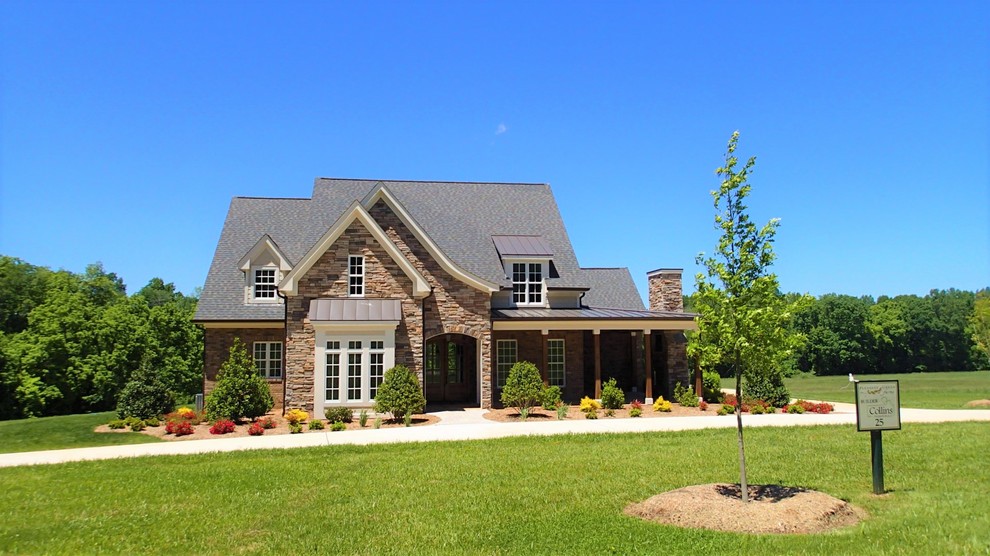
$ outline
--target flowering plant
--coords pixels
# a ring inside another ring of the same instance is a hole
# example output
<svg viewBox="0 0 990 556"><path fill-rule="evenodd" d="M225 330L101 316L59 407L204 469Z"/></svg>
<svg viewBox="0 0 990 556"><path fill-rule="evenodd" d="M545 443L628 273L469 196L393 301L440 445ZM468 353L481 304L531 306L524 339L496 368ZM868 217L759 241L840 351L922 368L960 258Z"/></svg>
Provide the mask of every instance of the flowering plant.
<svg viewBox="0 0 990 556"><path fill-rule="evenodd" d="M259 436L264 434L265 428L260 422L256 422L251 424L248 430L248 434L254 436Z"/></svg>
<svg viewBox="0 0 990 556"><path fill-rule="evenodd" d="M285 418L290 425L298 424L304 422L308 419L308 413L301 409L291 409L285 414Z"/></svg>
<svg viewBox="0 0 990 556"><path fill-rule="evenodd" d="M232 433L235 429L235 425L233 421L225 419L222 419L215 422L209 429L210 433L214 435Z"/></svg>

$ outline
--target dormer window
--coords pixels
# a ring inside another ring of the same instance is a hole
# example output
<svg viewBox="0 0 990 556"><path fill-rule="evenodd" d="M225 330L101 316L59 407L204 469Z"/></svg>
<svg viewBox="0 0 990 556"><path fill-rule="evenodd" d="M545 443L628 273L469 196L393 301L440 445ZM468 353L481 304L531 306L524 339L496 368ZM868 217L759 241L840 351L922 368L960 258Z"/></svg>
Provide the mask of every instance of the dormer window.
<svg viewBox="0 0 990 556"><path fill-rule="evenodd" d="M273 268L259 268L254 270L253 275L253 296L255 300L276 300L277 278L278 269Z"/></svg>
<svg viewBox="0 0 990 556"><path fill-rule="evenodd" d="M522 263L512 263L513 303L517 305L543 305L543 263L526 262Z"/></svg>
<svg viewBox="0 0 990 556"><path fill-rule="evenodd" d="M348 295L351 297L364 297L364 257L359 255L350 255L348 265Z"/></svg>

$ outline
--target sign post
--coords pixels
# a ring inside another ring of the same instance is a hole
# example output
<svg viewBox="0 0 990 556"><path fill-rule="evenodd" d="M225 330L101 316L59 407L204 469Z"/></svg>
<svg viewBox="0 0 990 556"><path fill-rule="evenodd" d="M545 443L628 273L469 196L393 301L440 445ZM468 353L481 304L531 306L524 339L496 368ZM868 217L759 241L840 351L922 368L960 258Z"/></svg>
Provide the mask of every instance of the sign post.
<svg viewBox="0 0 990 556"><path fill-rule="evenodd" d="M873 494L884 494L882 434L883 430L901 430L899 394L899 383L896 379L886 381L860 381L856 383L857 431L871 431L871 456L873 479Z"/></svg>

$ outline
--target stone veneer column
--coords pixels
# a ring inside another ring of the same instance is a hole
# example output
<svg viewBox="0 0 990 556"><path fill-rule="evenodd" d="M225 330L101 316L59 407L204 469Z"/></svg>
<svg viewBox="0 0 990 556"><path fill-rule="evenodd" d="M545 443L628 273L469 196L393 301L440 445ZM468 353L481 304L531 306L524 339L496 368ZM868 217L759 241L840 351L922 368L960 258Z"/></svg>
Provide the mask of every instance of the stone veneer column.
<svg viewBox="0 0 990 556"><path fill-rule="evenodd" d="M683 312L682 275L682 269L658 269L648 273L649 307L650 311L677 312Z"/></svg>
<svg viewBox="0 0 990 556"><path fill-rule="evenodd" d="M666 354L668 374L668 378L667 391L673 393L677 382L689 387L689 370L687 361L686 346L686 338L683 332L679 331L663 331L666 348Z"/></svg>

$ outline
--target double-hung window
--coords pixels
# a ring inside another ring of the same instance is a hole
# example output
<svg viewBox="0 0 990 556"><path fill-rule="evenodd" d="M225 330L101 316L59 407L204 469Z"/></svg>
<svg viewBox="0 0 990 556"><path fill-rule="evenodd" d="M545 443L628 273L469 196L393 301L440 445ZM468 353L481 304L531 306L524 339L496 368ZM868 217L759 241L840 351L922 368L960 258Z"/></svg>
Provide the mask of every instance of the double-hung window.
<svg viewBox="0 0 990 556"><path fill-rule="evenodd" d="M563 339L547 339L547 376L549 385L563 388L565 385L565 345Z"/></svg>
<svg viewBox="0 0 990 556"><path fill-rule="evenodd" d="M253 298L256 300L270 300L274 301L276 299L277 279L277 269L273 268L256 268L253 274Z"/></svg>
<svg viewBox="0 0 990 556"><path fill-rule="evenodd" d="M348 295L351 297L364 297L364 256L356 255L350 255L348 262Z"/></svg>
<svg viewBox="0 0 990 556"><path fill-rule="evenodd" d="M513 303L517 305L543 305L543 264L536 262L517 262L512 264Z"/></svg>
<svg viewBox="0 0 990 556"><path fill-rule="evenodd" d="M282 366L283 362L282 351L282 342L254 342L254 361L260 375L265 378L270 379L278 379L282 377Z"/></svg>
<svg viewBox="0 0 990 556"><path fill-rule="evenodd" d="M517 361L517 344L516 340L498 340L496 343L496 386L501 389L505 384L511 368Z"/></svg>

